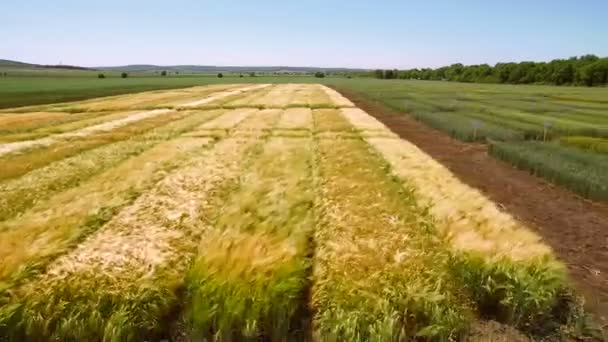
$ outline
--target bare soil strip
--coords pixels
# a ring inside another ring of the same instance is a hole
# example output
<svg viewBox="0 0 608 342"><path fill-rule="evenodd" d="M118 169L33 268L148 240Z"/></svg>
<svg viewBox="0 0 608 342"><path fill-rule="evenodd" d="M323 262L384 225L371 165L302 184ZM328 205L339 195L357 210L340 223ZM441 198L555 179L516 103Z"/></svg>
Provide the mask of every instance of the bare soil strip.
<svg viewBox="0 0 608 342"><path fill-rule="evenodd" d="M608 205L584 199L560 187L555 186L488 155L487 146L458 141L413 119L405 114L394 111L380 104L367 100L361 95L345 90L343 92L361 108L378 119L403 138L413 143L419 148L449 169L459 179L470 186L478 189L500 207L537 232L567 265L572 279L586 298L587 306L595 313L604 325L605 333L608 326L608 249L605 244L608 239Z"/></svg>

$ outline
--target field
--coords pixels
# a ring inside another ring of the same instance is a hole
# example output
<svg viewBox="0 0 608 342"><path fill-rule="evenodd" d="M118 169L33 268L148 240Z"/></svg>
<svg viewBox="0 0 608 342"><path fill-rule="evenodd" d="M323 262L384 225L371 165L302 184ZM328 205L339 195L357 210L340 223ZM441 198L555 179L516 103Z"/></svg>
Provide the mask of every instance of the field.
<svg viewBox="0 0 608 342"><path fill-rule="evenodd" d="M395 110L412 116L428 125L445 132L460 140L487 142L493 155L534 174L566 187L587 198L608 201L608 175L605 171L608 131L608 89L541 86L520 86L401 80L381 80L362 78L329 77L320 81L338 89L360 94L371 101L376 101ZM10 107L52 103L160 89L170 89L213 84L248 83L308 83L319 82L317 78L302 76L285 76L239 77L233 73L219 79L213 75L186 75L162 77L151 74L140 73L126 79L120 79L118 74L108 72L108 78L99 81L91 72L79 71L48 71L42 77L39 73L25 73L10 69L13 76L0 78L0 107L10 111ZM75 107L62 109L74 114L86 109ZM2 136L4 142L20 135ZM171 107L172 103L162 103L166 107ZM77 120L75 114L69 118ZM0 121L4 114L0 113Z"/></svg>
<svg viewBox="0 0 608 342"><path fill-rule="evenodd" d="M371 101L377 101L393 109L410 115L430 126L445 132L460 140L488 142L493 155L555 183L562 185L588 198L599 200L608 200L608 174L606 170L606 139L608 135L608 88L590 88L473 84L446 82L360 79L352 82L342 80L331 82L338 88L362 94Z"/></svg>
<svg viewBox="0 0 608 342"><path fill-rule="evenodd" d="M333 90L318 84L219 84L7 109L0 116L0 251L0 340L139 340L152 339L229 341L246 339L339 341L454 340L489 340L508 331L512 339L589 337L594 331L562 263L531 229L477 191L459 180L449 170Z"/></svg>

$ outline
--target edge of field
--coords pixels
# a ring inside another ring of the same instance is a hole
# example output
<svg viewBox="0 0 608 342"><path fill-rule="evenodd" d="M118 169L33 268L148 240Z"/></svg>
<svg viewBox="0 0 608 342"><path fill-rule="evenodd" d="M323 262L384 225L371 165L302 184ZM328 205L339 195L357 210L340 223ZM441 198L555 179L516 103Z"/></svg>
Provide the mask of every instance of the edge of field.
<svg viewBox="0 0 608 342"><path fill-rule="evenodd" d="M604 335L608 337L608 262L608 255L605 250L605 242L608 238L608 204L598 202L586 199L570 191L495 158L490 155L486 144L464 142L451 138L445 133L432 128L406 114L394 110L378 102L373 101L354 91L338 87L332 87L349 99L357 106L373 116L402 138L411 142L446 167L465 184L480 190L494 202L526 224L543 238L544 242L553 248L557 255L567 266L570 274L577 288L585 297L587 309L595 314L604 331Z"/></svg>

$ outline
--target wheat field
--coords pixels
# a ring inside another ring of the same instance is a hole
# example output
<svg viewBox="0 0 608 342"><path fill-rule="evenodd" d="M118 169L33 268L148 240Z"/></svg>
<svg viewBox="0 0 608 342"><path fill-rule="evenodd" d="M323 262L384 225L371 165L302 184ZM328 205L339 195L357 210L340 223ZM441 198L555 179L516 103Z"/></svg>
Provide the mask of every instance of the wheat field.
<svg viewBox="0 0 608 342"><path fill-rule="evenodd" d="M132 341L153 340L228 341L251 340L284 341L342 341L471 340L472 327L489 320L518 330L532 338L580 333L586 316L579 296L573 291L564 266L545 243L530 229L408 141L403 140L335 90L318 84L248 85L233 84L148 92L68 103L7 109L0 116L0 341Z"/></svg>

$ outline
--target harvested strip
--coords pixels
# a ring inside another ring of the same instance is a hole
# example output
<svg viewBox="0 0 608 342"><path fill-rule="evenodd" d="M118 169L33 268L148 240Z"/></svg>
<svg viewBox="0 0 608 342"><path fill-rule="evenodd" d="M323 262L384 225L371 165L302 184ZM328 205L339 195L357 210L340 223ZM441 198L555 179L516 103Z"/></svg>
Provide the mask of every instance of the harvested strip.
<svg viewBox="0 0 608 342"><path fill-rule="evenodd" d="M312 130L312 110L309 108L289 108L284 110L282 117L277 126L278 129L307 130Z"/></svg>
<svg viewBox="0 0 608 342"><path fill-rule="evenodd" d="M212 96L199 100L186 103L180 105L180 107L195 107L200 106L235 95L239 95L246 92L260 89L271 86L267 84L258 85L242 88L221 92Z"/></svg>
<svg viewBox="0 0 608 342"><path fill-rule="evenodd" d="M88 127L82 129L74 132L59 134L44 138L34 140L10 143L6 144L0 144L0 156L11 153L14 153L25 149L43 146L48 146L56 142L61 139L73 137L83 137L98 132L109 131L129 124L133 122L139 121L161 115L167 114L173 111L163 109L148 111L134 114L122 119L111 121Z"/></svg>
<svg viewBox="0 0 608 342"><path fill-rule="evenodd" d="M409 142L400 139L368 138L368 142L383 155L391 165L396 175L413 186L420 201L428 206L430 213L435 217L437 225L447 236L458 263L453 268L473 294L480 307L491 307L496 312L489 312L502 320L523 327L535 324L531 321L548 315L568 286L564 265L559 263L548 246L542 243L541 239L513 217L504 212L479 192L462 183L447 169Z"/></svg>
<svg viewBox="0 0 608 342"><path fill-rule="evenodd" d="M317 196L319 200L320 219L315 235L316 249L314 264L312 303L315 314L314 331L316 339L320 341L403 341L423 337L435 340L446 340L453 338L466 329L469 313L467 301L457 289L457 283L449 272L449 253L434 228L432 218L426 213L425 208L418 205L411 189L405 188L386 173L386 164L360 139L338 139L318 139L319 169L319 190Z"/></svg>
<svg viewBox="0 0 608 342"><path fill-rule="evenodd" d="M281 340L303 325L295 315L305 304L305 290L310 262L306 257L310 250L309 241L314 228L312 182L311 175L312 151L309 139L270 138L263 151L250 170L243 175L240 189L230 197L219 216L214 227L203 234L196 259L187 276L188 299L186 319L194 341L206 337L216 341L253 338L261 335L270 340Z"/></svg>
<svg viewBox="0 0 608 342"><path fill-rule="evenodd" d="M56 257L71 249L86 236L97 229L123 207L131 203L143 191L150 187L165 176L165 172L179 165L190 151L196 151L209 142L204 139L178 139L160 145L101 174L80 186L54 196L49 200L37 206L22 216L0 223L0 302L2 292L22 279L31 277L31 272L39 270Z"/></svg>
<svg viewBox="0 0 608 342"><path fill-rule="evenodd" d="M48 198L53 194L75 186L94 175L109 168L126 159L142 152L162 142L159 138L162 133L167 134L162 138L171 138L182 133L203 122L217 116L219 111L191 115L179 121L174 121L168 125L144 134L139 138L102 146L50 164L46 166L32 171L22 177L0 183L0 222L21 213L36 203Z"/></svg>
<svg viewBox="0 0 608 342"><path fill-rule="evenodd" d="M355 107L353 103L345 97L338 92L326 86L321 86L326 93L329 97L332 103L340 107Z"/></svg>
<svg viewBox="0 0 608 342"><path fill-rule="evenodd" d="M84 151L88 150L114 142L130 139L137 139L138 135L155 128L180 119L189 115L192 112L181 111L165 115L139 121L110 132L102 132L83 137L66 138L48 147L43 147L35 148L30 151L24 151L18 154L11 154L0 157L0 180L14 178L25 174L31 171L67 157L73 156Z"/></svg>
<svg viewBox="0 0 608 342"><path fill-rule="evenodd" d="M182 286L186 269L195 252L200 235L207 229L203 209L211 203L220 201L228 185L236 181L249 153L260 139L254 138L228 138L217 143L212 150L192 156L185 165L174 171L155 187L105 225L103 229L83 243L74 251L56 261L41 279L25 285L19 290L4 313L0 312L0 326L12 321L11 331L45 339L74 340L121 340L130 339L141 340L160 331L164 323L163 319L177 304L177 289Z"/></svg>

